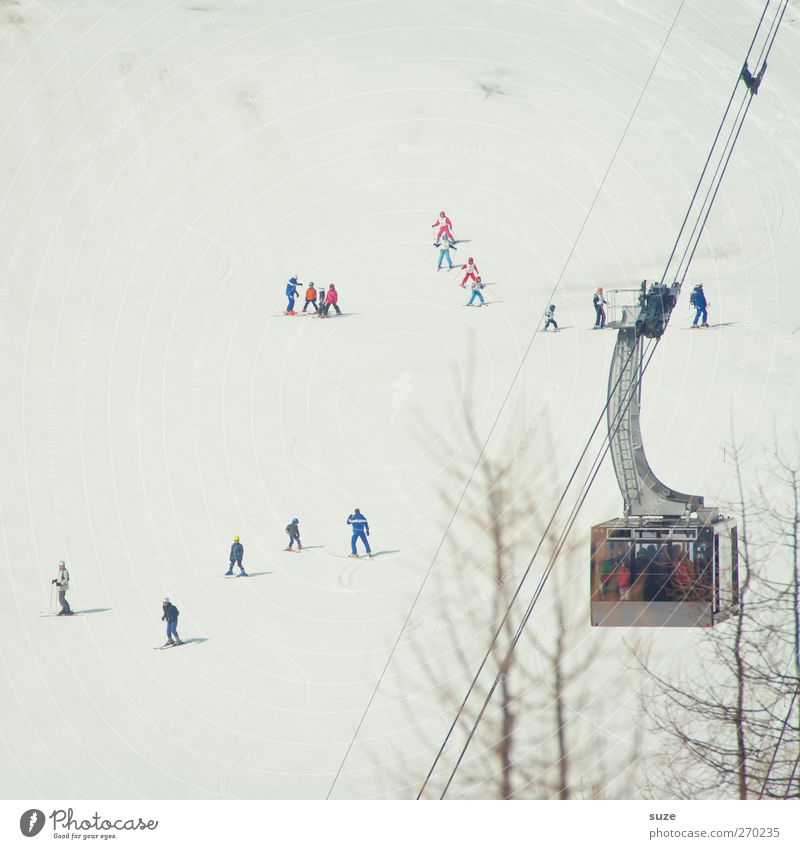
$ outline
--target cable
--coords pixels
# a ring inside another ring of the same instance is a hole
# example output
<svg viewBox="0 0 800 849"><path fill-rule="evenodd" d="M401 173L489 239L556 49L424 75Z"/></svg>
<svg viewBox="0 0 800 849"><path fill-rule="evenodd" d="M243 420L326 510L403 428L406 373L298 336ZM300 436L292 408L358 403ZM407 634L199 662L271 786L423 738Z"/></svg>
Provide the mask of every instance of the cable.
<svg viewBox="0 0 800 849"><path fill-rule="evenodd" d="M594 208L609 174L654 74L667 43L673 31L686 0L682 0L674 16L671 24L640 93L596 193L580 227L576 238L552 290L548 301L552 301L581 236ZM420 799L433 772L462 713L467 701L510 612L509 606L484 658L452 723L416 798ZM517 597L559 509L601 422L608 406L607 402L572 473L538 545L510 603L512 606ZM482 446L478 461L482 458L489 437ZM512 382L512 388L515 383L522 365L522 362ZM531 345L538 332L538 326L532 338ZM523 363L530 349L530 344L523 358Z"/></svg>
<svg viewBox="0 0 800 849"><path fill-rule="evenodd" d="M480 451L444 532L405 619L393 644L388 657L331 784L325 799L330 798L364 722L424 588L428 580L474 476L485 453L486 449L521 373L539 330L538 326L533 333L514 374L488 434L482 444ZM668 40L686 0L682 0L632 112L566 258L551 292L550 301L553 299L604 187L605 183L643 98Z"/></svg>
<svg viewBox="0 0 800 849"><path fill-rule="evenodd" d="M596 466L591 470L577 502L543 573L503 660L500 664L498 672L467 738L440 797L444 798L466 753L468 747L505 669L527 624L560 552L597 475L604 458L610 448L611 440L619 426L618 422L614 428L610 427L608 437L604 444ZM684 280L689 268L729 162L734 148L748 111L750 97L743 114L740 108L723 149L722 158L716 168L688 242L691 246L694 236L694 244L684 271ZM547 531L545 531L518 586L502 620L501 625L494 637L453 723L450 728L417 797L420 798L441 756L484 666L492 652L504 624L540 549ZM737 81L705 163L691 199L688 210L670 254L662 281L666 279L666 275L686 224L691 214L693 206L723 127L740 78ZM658 344L658 339L644 364L640 369L638 379L634 379L630 388L630 396L625 403L624 409L628 408L633 397L632 393L639 385ZM774 42L788 0L785 0L784 6L776 20L774 31L771 24L767 37L768 47L765 55L762 47L765 63ZM767 0L752 41L747 53L746 62L752 49L771 0ZM548 525L548 531L566 493L566 488ZM589 444L594 437L594 430L589 439ZM685 250L679 266L687 254ZM710 194L710 203L705 206ZM582 456L588 448L588 443ZM724 160L724 165L719 169Z"/></svg>

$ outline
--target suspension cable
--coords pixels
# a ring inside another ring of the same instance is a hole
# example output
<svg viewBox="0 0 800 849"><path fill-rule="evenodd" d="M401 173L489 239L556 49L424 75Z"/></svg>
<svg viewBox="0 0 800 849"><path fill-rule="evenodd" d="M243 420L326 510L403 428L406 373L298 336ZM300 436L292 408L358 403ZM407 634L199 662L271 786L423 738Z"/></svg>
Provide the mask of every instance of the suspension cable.
<svg viewBox="0 0 800 849"><path fill-rule="evenodd" d="M603 460L610 449L611 441L621 421L613 429L609 426L609 431L598 458L592 468L578 500L574 506L567 524L559 537L557 544L543 573L502 662L455 764L440 797L444 798L454 778L494 692L532 614L536 603L541 594L569 533L599 471ZM728 153L721 171L718 165L712 178L711 185L701 206L698 219L703 221L698 230L697 221L692 231L692 236L697 235L682 277L685 278L706 223L729 162L749 107L753 92L752 90L740 122L741 107L734 122L735 136L732 129L723 150L723 158L728 147ZM547 533L547 529L539 542L508 606L502 620L501 625L494 636L453 722L450 727L418 794L417 799L421 797L475 686L479 676L494 648L498 637L515 601L519 594ZM662 281L667 280L667 272L678 246L682 233L689 218L705 174L712 157L726 119L740 79L741 75L736 82L713 143L705 162L690 202L689 207L670 254ZM639 386L660 340L656 340L636 378L632 382L627 401L621 411L627 410L633 396L632 391ZM765 63L773 44L788 0L784 0L783 9L776 15L774 30L772 24L767 35L768 48L762 50ZM744 62L748 59L769 6L772 0L767 0ZM577 470L576 468L570 478L570 482L561 497L547 527L549 529L572 481ZM580 463L585 455L597 429L596 425L581 456ZM703 209L713 187L713 194L703 216ZM693 243L690 236L689 244ZM610 400L606 404L606 410Z"/></svg>
<svg viewBox="0 0 800 849"><path fill-rule="evenodd" d="M485 453L487 447L519 377L539 331L537 326L530 339L488 434L482 443L480 451L444 532L409 610L403 622L374 688L362 714L326 795L326 799L330 798L390 665L418 601L428 580L474 476ZM556 280L550 297L552 301L573 256L582 235L594 209L648 87L664 49L686 0L682 0L661 47L599 185L583 219L573 243Z"/></svg>

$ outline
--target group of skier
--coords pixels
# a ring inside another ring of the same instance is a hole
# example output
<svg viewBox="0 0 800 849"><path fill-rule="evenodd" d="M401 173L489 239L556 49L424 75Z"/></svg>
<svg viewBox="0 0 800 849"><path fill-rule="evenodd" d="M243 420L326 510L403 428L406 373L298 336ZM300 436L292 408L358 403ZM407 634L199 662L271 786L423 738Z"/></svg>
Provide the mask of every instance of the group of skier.
<svg viewBox="0 0 800 849"><path fill-rule="evenodd" d="M690 304L696 310L692 325L693 329L699 327L708 328L708 309L709 303L706 298L703 289L703 283L694 286L690 296ZM598 287L593 296L593 304L595 311L595 323L592 329L604 329L606 325L606 315L604 306L608 304L602 287ZM697 324L702 318L702 324ZM551 305L550 310L556 309Z"/></svg>
<svg viewBox="0 0 800 849"><path fill-rule="evenodd" d="M305 291L302 313L307 313L309 306L320 318L327 318L332 307L337 315L342 315L338 302L338 291L332 282L326 291L321 285L318 289L315 283L310 281ZM295 309L295 303L298 298L298 288L300 284L297 276L292 276L286 286L285 292L287 299L287 305L284 315L294 317L297 313Z"/></svg>
<svg viewBox="0 0 800 849"><path fill-rule="evenodd" d="M437 231L434 246L439 248L437 271L440 271L444 262L448 263L448 271L455 268L450 254L450 250L457 250L456 245L457 241L452 234L452 220L441 210L438 219L430 226ZM477 298L479 307L485 305L485 300L481 290L485 287L481 280L478 268L473 258L469 257L466 263L460 266L460 270L465 272L460 284L462 288L466 288L469 281L471 293L467 306L472 306Z"/></svg>

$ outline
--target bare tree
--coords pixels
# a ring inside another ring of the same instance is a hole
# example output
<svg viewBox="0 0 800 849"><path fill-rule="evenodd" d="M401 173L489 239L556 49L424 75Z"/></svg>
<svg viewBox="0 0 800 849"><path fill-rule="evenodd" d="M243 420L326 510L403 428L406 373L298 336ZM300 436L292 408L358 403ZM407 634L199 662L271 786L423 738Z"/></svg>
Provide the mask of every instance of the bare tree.
<svg viewBox="0 0 800 849"><path fill-rule="evenodd" d="M507 451L482 455L446 543L448 556L434 574L437 600L426 622L412 631L417 664L415 674L425 677L427 698L436 701L445 717L454 718L482 656L490 650L491 677L499 673L499 684L490 707L479 726L471 748L448 795L504 799L523 798L568 799L606 795L617 780L616 795L628 796L640 741L635 735L623 745L606 746L594 728L605 708L589 673L603 652L605 636L590 627L587 606L589 584L583 546L571 539L563 548L534 620L510 656L505 657L518 620L513 615L505 621L500 639L490 648L490 643L501 622L536 543L543 537L554 499L547 494L559 486L559 476L547 458L552 452L548 431L542 418L535 418L510 438ZM454 464L441 457L448 476L439 483L439 498L446 512L454 513L471 462L482 452L471 401L466 399L461 415L466 447L463 462ZM472 730L484 692L475 693L459 717L457 731L462 739ZM557 533L548 531L537 562L543 565L557 547ZM439 795L443 781L437 772L425 796ZM423 738L428 751L432 740Z"/></svg>
<svg viewBox="0 0 800 849"><path fill-rule="evenodd" d="M800 646L798 642L800 582L800 462L775 454L776 465L770 474L769 496L761 486L760 507L745 493L740 450L735 446L732 453L738 487L740 602L737 616L700 638L696 660L689 668L657 671L652 663L641 662L647 677L645 702L651 726L661 737L663 745L655 761L658 777L652 780L653 795L688 798L731 797L742 799L766 797L798 797L798 757L800 753Z"/></svg>

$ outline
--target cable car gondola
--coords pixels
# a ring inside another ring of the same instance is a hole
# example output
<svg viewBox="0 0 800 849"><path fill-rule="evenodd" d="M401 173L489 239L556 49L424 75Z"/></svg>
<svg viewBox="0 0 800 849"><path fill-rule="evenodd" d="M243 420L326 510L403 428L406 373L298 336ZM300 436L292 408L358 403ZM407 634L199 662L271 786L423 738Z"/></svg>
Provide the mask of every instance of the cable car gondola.
<svg viewBox="0 0 800 849"><path fill-rule="evenodd" d="M629 302L614 309L609 326L619 330L609 377L607 417L611 455L617 481L623 498L624 516L593 526L591 534L591 621L593 626L710 627L736 613L738 603L738 541L735 521L704 505L703 497L676 492L662 483L651 470L644 451L640 423L643 341L661 337L677 300L680 284L669 286L656 282L647 289L646 280L639 290L617 290L611 294Z"/></svg>

